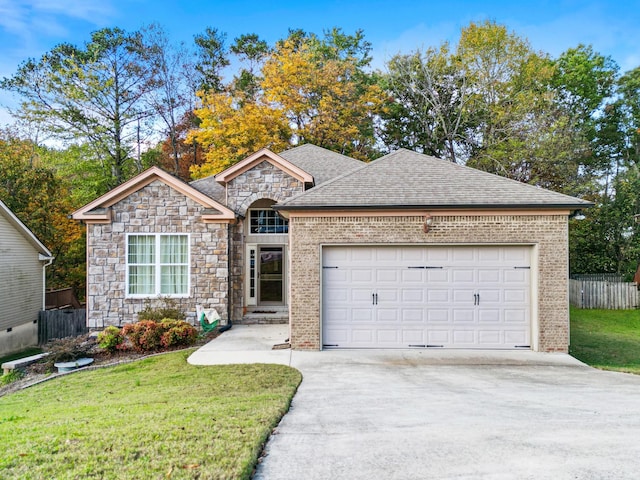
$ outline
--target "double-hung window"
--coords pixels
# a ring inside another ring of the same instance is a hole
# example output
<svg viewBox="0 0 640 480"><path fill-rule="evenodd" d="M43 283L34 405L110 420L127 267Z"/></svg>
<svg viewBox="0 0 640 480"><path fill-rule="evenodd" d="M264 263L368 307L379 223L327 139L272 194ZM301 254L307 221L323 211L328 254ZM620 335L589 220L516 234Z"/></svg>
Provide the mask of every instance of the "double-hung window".
<svg viewBox="0 0 640 480"><path fill-rule="evenodd" d="M127 236L127 292L129 296L187 296L189 289L189 236L184 234L132 234Z"/></svg>

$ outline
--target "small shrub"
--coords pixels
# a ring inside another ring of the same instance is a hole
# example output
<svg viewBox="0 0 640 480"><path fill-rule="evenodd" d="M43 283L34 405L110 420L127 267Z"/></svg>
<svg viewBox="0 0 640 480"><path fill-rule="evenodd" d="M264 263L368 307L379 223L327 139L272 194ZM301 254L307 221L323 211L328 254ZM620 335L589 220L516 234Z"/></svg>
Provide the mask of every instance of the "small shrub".
<svg viewBox="0 0 640 480"><path fill-rule="evenodd" d="M168 318L165 318L158 322L151 320L144 320L124 326L121 333L129 340L133 348L138 351L150 351L177 346L185 346L192 345L197 339L199 333L197 329L185 321Z"/></svg>
<svg viewBox="0 0 640 480"><path fill-rule="evenodd" d="M160 323L152 320L144 320L134 323L123 326L122 332L130 341L134 349L141 351L151 351L159 349L162 345L161 340L164 330Z"/></svg>
<svg viewBox="0 0 640 480"><path fill-rule="evenodd" d="M52 340L44 347L44 351L50 354L45 357L47 366L49 370L53 369L54 364L60 362L68 362L92 355L95 345L95 340L87 335L84 336L70 337Z"/></svg>
<svg viewBox="0 0 640 480"><path fill-rule="evenodd" d="M185 319L185 313L178 307L176 302L174 299L166 298L161 298L163 305L160 307L152 307L149 300L146 301L144 309L138 313L138 320L151 320L159 322L166 318L175 319Z"/></svg>
<svg viewBox="0 0 640 480"><path fill-rule="evenodd" d="M103 331L98 334L97 338L97 342L99 347L112 353L118 350L122 350L126 348L125 337L119 328L112 326L107 326Z"/></svg>
<svg viewBox="0 0 640 480"><path fill-rule="evenodd" d="M198 337L198 330L187 322L180 320L163 319L162 324L166 330L163 334L161 340L162 345L166 348L176 346L188 346L194 344Z"/></svg>
<svg viewBox="0 0 640 480"><path fill-rule="evenodd" d="M9 372L0 376L0 385L4 386L19 380L23 378L25 374L25 373L21 371L16 369Z"/></svg>

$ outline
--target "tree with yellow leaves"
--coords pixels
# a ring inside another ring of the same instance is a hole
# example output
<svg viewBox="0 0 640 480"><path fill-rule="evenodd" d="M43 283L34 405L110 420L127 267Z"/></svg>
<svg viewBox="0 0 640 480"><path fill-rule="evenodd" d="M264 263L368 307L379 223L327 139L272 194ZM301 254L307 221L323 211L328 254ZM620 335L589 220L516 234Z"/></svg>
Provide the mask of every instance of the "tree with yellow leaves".
<svg viewBox="0 0 640 480"><path fill-rule="evenodd" d="M239 83L232 81L224 93L200 93L201 107L195 112L200 121L199 128L191 132L188 139L201 143L205 149L205 164L191 169L194 178L215 174L263 147L279 151L298 144L311 143L344 154L367 160L375 155L375 119L383 104L384 96L373 74L368 73L370 44L364 40L362 32L347 36L337 28L326 33L324 38L294 30L286 39L279 41L266 57L259 76L255 80L259 88L249 90L233 87Z"/></svg>

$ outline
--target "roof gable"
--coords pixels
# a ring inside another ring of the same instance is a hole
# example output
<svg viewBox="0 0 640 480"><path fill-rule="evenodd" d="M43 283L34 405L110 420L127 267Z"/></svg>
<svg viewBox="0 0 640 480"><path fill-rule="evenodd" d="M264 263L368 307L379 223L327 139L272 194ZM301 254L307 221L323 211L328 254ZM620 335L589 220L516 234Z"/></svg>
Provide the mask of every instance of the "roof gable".
<svg viewBox="0 0 640 480"><path fill-rule="evenodd" d="M322 185L291 198L275 208L279 210L336 209L352 208L357 209L472 209L487 208L496 209L555 208L574 209L592 206L590 202L523 183L412 151L401 149L327 182Z"/></svg>
<svg viewBox="0 0 640 480"><path fill-rule="evenodd" d="M204 222L227 222L235 220L235 215L230 209L181 180L154 166L127 181L81 208L72 213L72 217L77 220L82 220L89 223L108 223L110 219L109 207L148 185L154 181L159 180L179 192L206 208L211 208L221 213L203 215Z"/></svg>
<svg viewBox="0 0 640 480"><path fill-rule="evenodd" d="M251 169L263 161L267 161L276 167L291 176L304 183L313 183L314 180L312 175L280 156L274 153L268 149L264 148L240 161L234 165L219 173L215 177L216 181L222 184L226 184L234 178Z"/></svg>
<svg viewBox="0 0 640 480"><path fill-rule="evenodd" d="M47 248L23 222L13 213L5 203L0 200L0 213L7 221L11 225L20 233L24 236L27 241L33 246L37 252L45 257L52 257L52 253Z"/></svg>

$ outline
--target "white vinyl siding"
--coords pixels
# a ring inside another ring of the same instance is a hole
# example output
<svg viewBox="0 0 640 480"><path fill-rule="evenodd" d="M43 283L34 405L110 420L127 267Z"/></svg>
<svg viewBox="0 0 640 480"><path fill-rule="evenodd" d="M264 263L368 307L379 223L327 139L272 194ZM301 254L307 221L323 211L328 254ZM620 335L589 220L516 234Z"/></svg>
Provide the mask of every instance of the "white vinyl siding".
<svg viewBox="0 0 640 480"><path fill-rule="evenodd" d="M37 320L38 312L42 309L44 288L43 283L43 262L39 261L39 251L0 213L0 331Z"/></svg>
<svg viewBox="0 0 640 480"><path fill-rule="evenodd" d="M127 238L127 294L132 297L159 296L187 296L189 292L189 236L184 234L130 234Z"/></svg>

